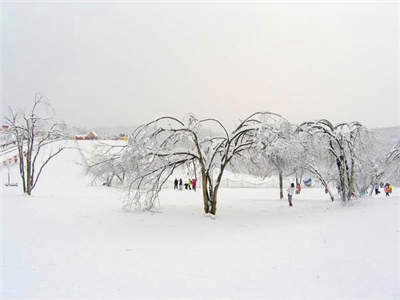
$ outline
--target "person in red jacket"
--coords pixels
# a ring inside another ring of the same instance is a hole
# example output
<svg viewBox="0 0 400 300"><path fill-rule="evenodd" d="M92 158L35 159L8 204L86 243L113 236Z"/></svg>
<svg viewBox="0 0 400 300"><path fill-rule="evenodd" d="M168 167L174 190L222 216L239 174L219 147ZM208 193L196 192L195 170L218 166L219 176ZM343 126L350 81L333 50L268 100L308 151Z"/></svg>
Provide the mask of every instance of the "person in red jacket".
<svg viewBox="0 0 400 300"><path fill-rule="evenodd" d="M192 188L195 192L196 190L196 179L192 179Z"/></svg>
<svg viewBox="0 0 400 300"><path fill-rule="evenodd" d="M301 190L301 184L299 183L297 183L296 190L295 194L296 192L296 194L300 194Z"/></svg>

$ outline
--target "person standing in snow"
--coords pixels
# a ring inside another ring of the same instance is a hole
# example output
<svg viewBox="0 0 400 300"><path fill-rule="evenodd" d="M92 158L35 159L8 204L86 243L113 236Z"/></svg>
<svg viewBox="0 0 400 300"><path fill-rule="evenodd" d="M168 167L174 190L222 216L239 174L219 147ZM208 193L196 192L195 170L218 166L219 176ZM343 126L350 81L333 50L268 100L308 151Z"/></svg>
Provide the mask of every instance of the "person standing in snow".
<svg viewBox="0 0 400 300"><path fill-rule="evenodd" d="M385 192L386 196L389 196L390 194L390 186L391 185L387 184L385 186Z"/></svg>
<svg viewBox="0 0 400 300"><path fill-rule="evenodd" d="M192 188L195 192L196 190L196 179L192 179Z"/></svg>
<svg viewBox="0 0 400 300"><path fill-rule="evenodd" d="M301 190L301 184L299 183L297 183L296 192L296 194L300 194Z"/></svg>
<svg viewBox="0 0 400 300"><path fill-rule="evenodd" d="M376 183L374 187L375 191L375 195L378 195L380 193L379 189L379 185Z"/></svg>
<svg viewBox="0 0 400 300"><path fill-rule="evenodd" d="M178 180L179 179L175 178L174 183L174 190L177 190L178 188Z"/></svg>
<svg viewBox="0 0 400 300"><path fill-rule="evenodd" d="M287 190L288 194L288 198L289 206L293 206L292 202L292 198L295 191L295 188L294 183L291 183L290 187Z"/></svg>
<svg viewBox="0 0 400 300"><path fill-rule="evenodd" d="M189 178L188 183L188 189L191 190L192 188L192 179Z"/></svg>
<svg viewBox="0 0 400 300"><path fill-rule="evenodd" d="M183 186L183 182L181 177L179 180L179 190L182 190Z"/></svg>

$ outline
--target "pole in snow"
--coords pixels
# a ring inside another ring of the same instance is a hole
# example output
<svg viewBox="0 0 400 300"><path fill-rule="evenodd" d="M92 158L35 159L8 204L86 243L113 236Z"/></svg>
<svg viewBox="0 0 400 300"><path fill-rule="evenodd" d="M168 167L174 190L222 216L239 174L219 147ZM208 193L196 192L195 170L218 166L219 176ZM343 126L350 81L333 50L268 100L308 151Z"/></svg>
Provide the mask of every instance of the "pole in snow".
<svg viewBox="0 0 400 300"><path fill-rule="evenodd" d="M11 165L7 164L8 174L8 180L6 184L4 185L7 186L11 186L16 187L19 185L16 183L11 183L10 180L10 166Z"/></svg>

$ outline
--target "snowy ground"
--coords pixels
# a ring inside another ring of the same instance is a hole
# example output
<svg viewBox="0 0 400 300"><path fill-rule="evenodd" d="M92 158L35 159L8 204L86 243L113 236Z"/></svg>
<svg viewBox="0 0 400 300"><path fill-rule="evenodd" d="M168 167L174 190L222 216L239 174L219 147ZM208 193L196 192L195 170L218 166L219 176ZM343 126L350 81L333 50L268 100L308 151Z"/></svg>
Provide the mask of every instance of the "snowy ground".
<svg viewBox="0 0 400 300"><path fill-rule="evenodd" d="M31 198L21 195L20 189L2 186L2 273L2 299L262 299L400 299L399 283L400 279L400 192L396 187L390 199L382 196L357 200L347 207L338 202L331 203L321 189L306 189L294 199L294 207L289 208L286 201L277 200L278 191L274 189L223 189L220 193L216 220L202 215L201 194L190 191L176 192L167 189L161 194L161 213L126 213L121 210L122 193L111 188L90 186L78 163L80 157L77 151L70 150L57 157L51 164ZM3 168L1 174L4 182L7 169Z"/></svg>

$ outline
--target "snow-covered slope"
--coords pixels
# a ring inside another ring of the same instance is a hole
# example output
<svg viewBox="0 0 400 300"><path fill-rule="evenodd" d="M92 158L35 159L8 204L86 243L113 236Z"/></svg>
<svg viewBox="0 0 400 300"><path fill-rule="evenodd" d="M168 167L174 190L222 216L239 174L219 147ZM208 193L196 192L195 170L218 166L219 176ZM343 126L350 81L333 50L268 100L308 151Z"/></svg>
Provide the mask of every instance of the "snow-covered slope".
<svg viewBox="0 0 400 300"><path fill-rule="evenodd" d="M400 143L400 126L396 127L392 127L382 128L372 129L371 131L375 139L377 140L378 144L378 150L382 153L386 153L390 151L397 143Z"/></svg>
<svg viewBox="0 0 400 300"><path fill-rule="evenodd" d="M82 169L80 152L70 148L52 161L32 197L26 197L16 188L2 186L2 263L1 267L2 299L258 299L399 299L400 242L400 194L397 188L389 199L382 196L355 201L347 207L338 202L331 203L321 189L308 189L294 197L294 207L289 208L285 199L279 201L277 189L221 189L216 219L203 216L201 192L164 190L160 197L161 207L159 213L126 213L121 210L122 192L105 187L91 186ZM1 175L4 181L7 170L2 168ZM12 175L15 180L17 170L12 168ZM86 148L90 148L90 143L80 142Z"/></svg>
<svg viewBox="0 0 400 300"><path fill-rule="evenodd" d="M385 141L391 144L394 143L396 143L400 141L400 126L395 126L397 127L393 127L379 128L371 129L371 132L374 133L376 138L382 141Z"/></svg>

